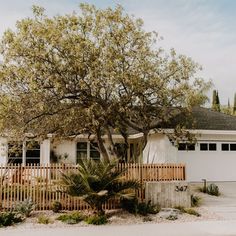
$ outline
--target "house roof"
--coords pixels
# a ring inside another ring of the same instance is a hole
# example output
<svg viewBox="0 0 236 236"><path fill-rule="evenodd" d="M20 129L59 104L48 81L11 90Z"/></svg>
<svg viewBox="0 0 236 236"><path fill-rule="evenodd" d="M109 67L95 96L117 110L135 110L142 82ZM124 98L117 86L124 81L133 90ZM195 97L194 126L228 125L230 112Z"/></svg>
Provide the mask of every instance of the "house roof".
<svg viewBox="0 0 236 236"><path fill-rule="evenodd" d="M177 124L181 124L185 126L187 128L185 129L201 130L205 130L236 131L236 116L228 115L220 112L214 111L209 108L197 107L193 107L191 112L189 113L181 113L171 120L164 124L164 127L168 129L172 129L176 127ZM128 128L128 131L129 135L133 135L139 133L139 132L131 128Z"/></svg>
<svg viewBox="0 0 236 236"><path fill-rule="evenodd" d="M209 108L197 107L193 107L192 111L189 116L181 114L176 117L170 122L169 123L168 128L173 128L179 123L184 123L185 121L186 127L187 129L206 130L226 130L236 131L236 116L228 115L220 112L214 111Z"/></svg>

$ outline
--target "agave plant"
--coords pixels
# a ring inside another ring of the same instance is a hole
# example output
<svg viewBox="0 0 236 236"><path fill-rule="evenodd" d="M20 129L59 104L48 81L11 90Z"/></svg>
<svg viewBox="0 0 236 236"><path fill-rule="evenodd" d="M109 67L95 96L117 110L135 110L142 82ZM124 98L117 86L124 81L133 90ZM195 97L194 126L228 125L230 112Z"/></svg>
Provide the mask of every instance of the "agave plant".
<svg viewBox="0 0 236 236"><path fill-rule="evenodd" d="M89 204L91 208L95 210L98 215L102 215L105 213L102 207L102 205L110 199L117 197L122 198L132 199L135 195L135 191L130 191L137 189L140 185L138 181L134 180L126 180L123 178L124 174L127 169L120 170L117 166L117 162L115 161L107 162L103 161L83 160L79 165L78 170L67 174L62 174L62 185L65 189L65 192L72 196L77 196L82 198L85 202Z"/></svg>

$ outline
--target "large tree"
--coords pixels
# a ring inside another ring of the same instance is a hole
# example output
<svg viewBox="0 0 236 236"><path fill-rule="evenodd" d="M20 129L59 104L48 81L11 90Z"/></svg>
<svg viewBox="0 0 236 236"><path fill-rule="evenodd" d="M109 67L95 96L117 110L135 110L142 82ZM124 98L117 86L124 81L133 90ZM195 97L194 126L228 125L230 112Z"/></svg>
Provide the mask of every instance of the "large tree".
<svg viewBox="0 0 236 236"><path fill-rule="evenodd" d="M149 131L153 129L163 130L164 124L180 113L194 105L202 104L206 99L205 92L209 85L196 76L200 66L184 55L177 55L174 49L167 53L158 47L158 34L144 30L142 21L126 14L119 5L114 9L109 8L102 10L90 5L81 4L79 14L75 13L63 16L47 17L41 7L33 6L34 17L21 20L16 23L16 30L6 30L1 42L1 53L3 60L0 66L0 123L1 132L20 136L26 133L32 133L36 136L43 137L50 133L57 137L69 137L84 133L98 142L99 149L105 159L117 154L112 135L114 131L123 135L126 143L128 135L127 130L131 128L144 134L144 145L145 145ZM104 134L108 137L110 148L106 151L103 140Z"/></svg>

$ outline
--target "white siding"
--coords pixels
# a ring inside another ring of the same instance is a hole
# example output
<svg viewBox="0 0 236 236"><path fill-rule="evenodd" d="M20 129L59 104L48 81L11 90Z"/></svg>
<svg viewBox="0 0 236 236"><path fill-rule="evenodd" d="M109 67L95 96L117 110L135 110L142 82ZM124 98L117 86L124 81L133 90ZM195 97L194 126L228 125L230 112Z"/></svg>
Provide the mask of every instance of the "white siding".
<svg viewBox="0 0 236 236"><path fill-rule="evenodd" d="M143 152L143 163L175 163L177 160L177 150L172 144L169 140L167 136L163 134L153 134L148 137L148 141L146 146Z"/></svg>
<svg viewBox="0 0 236 236"><path fill-rule="evenodd" d="M62 159L60 160L63 161L65 163L76 163L76 141L74 140L63 140L57 143L52 144L52 148L55 152L56 155L61 156ZM67 156L67 157L65 160L64 157Z"/></svg>
<svg viewBox="0 0 236 236"><path fill-rule="evenodd" d="M0 137L0 164L7 164L8 160L7 154L8 156L7 152L8 148L7 139L8 138Z"/></svg>
<svg viewBox="0 0 236 236"><path fill-rule="evenodd" d="M236 143L236 135L201 135L198 139L198 143L195 151L178 151L178 155L177 159L179 163L186 163L186 175L188 181L201 181L202 179L206 179L209 181L236 181L236 151L221 151L221 143ZM217 151L200 151L200 143L217 143Z"/></svg>

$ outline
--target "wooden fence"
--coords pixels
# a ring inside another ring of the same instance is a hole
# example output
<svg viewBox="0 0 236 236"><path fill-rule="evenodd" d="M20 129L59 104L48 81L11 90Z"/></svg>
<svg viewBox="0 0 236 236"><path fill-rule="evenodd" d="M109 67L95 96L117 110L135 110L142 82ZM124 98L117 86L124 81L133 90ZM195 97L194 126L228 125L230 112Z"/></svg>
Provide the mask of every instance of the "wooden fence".
<svg viewBox="0 0 236 236"><path fill-rule="evenodd" d="M81 210L90 208L79 197L72 197L66 194L61 191L60 180L61 173L66 173L74 171L78 168L76 165L54 164L49 165L29 165L25 166L19 165L0 166L0 207L4 210L8 210L13 209L16 203L30 198L36 205L36 210L47 210L51 209L52 203L55 201L61 201L64 210ZM118 168L127 168L127 172L125 174L125 179L138 179L143 187L146 181L164 181L185 180L185 165L181 164L119 164ZM118 202L114 200L104 205L104 209L113 209L118 207ZM142 201L145 197L143 188L137 193L139 197Z"/></svg>

